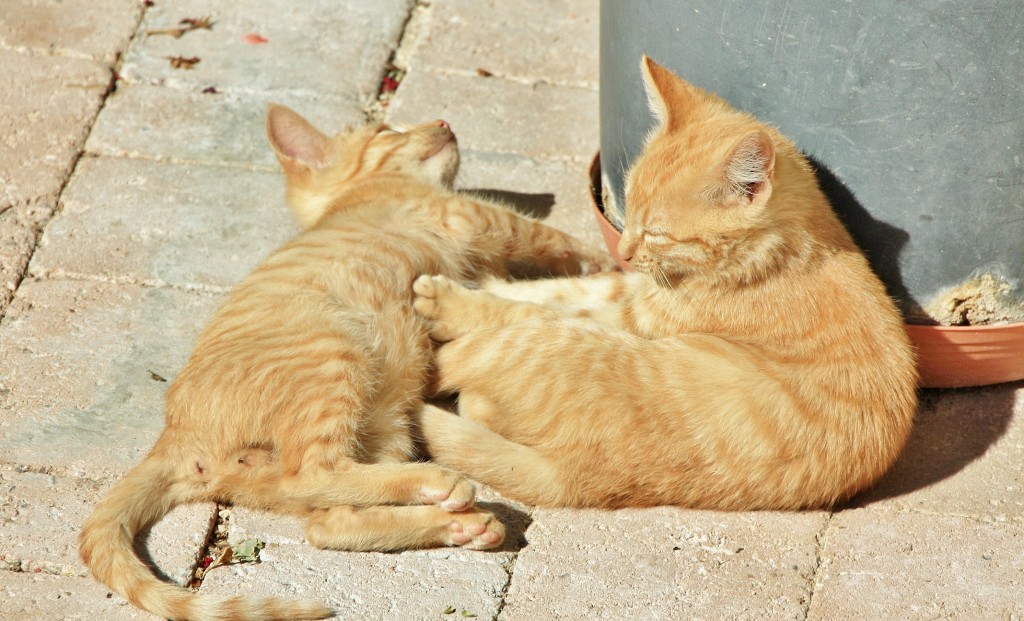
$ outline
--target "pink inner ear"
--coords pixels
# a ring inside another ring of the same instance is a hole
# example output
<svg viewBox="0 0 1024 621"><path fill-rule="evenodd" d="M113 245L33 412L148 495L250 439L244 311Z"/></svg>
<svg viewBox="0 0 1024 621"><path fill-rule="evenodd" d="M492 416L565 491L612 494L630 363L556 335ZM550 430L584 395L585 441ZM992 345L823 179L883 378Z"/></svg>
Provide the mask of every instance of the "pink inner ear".
<svg viewBox="0 0 1024 621"><path fill-rule="evenodd" d="M267 130L269 139L274 149L280 155L295 160L312 167L317 167L325 164L330 153L331 139L323 134L297 113L283 106L273 106L267 113Z"/></svg>

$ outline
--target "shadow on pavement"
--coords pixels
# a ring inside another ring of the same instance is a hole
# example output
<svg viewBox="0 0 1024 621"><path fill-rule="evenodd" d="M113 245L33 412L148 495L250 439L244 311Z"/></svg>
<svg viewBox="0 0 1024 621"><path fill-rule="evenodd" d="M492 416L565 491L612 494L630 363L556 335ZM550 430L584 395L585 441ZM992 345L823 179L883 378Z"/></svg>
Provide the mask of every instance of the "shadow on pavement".
<svg viewBox="0 0 1024 621"><path fill-rule="evenodd" d="M918 416L909 441L903 453L891 470L872 488L850 501L845 508L861 507L876 502L908 494L952 477L985 454L1007 432L1014 415L1015 393L1024 387L1024 381L987 387L945 390L921 390Z"/></svg>

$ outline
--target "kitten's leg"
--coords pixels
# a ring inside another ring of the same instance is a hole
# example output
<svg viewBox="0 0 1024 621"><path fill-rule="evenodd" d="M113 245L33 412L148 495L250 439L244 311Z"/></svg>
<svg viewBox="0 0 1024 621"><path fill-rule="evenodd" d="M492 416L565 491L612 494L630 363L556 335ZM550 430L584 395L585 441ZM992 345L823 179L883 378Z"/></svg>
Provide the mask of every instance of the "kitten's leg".
<svg viewBox="0 0 1024 621"><path fill-rule="evenodd" d="M505 299L542 305L558 312L559 316L591 319L605 325L627 330L632 292L645 285L647 277L641 274L614 272L591 275L586 277L509 281L493 278L483 281L481 288L497 296Z"/></svg>
<svg viewBox="0 0 1024 621"><path fill-rule="evenodd" d="M486 410L490 407L482 396L463 401L467 394L460 397L460 417L436 408L424 409L421 419L421 430L429 453L434 460L449 467L465 472L508 497L524 503L546 506L562 506L568 504L565 487L558 475L558 467L535 449L510 441L472 420L477 417L473 410L478 407ZM494 414L492 409L486 413L480 412L484 417Z"/></svg>
<svg viewBox="0 0 1024 621"><path fill-rule="evenodd" d="M500 206L460 196L447 202L442 215L442 224L446 229L488 256L504 259L511 262L525 262L533 264L559 275L573 275L617 270L618 266L609 253L592 248L564 232L513 212Z"/></svg>
<svg viewBox="0 0 1024 621"><path fill-rule="evenodd" d="M433 506L380 506L361 509L345 506L315 511L307 518L306 533L308 541L316 547L354 551L385 551L442 546L459 546L471 549L488 549L498 546L504 539L504 527L492 514L478 510L450 513Z"/></svg>
<svg viewBox="0 0 1024 621"><path fill-rule="evenodd" d="M440 275L424 275L417 278L413 285L415 296L413 307L419 315L432 320L431 336L438 341L448 341L473 331L499 327L536 317L557 318L556 312L537 305L503 299L484 291L470 290Z"/></svg>
<svg viewBox="0 0 1024 621"><path fill-rule="evenodd" d="M217 495L241 505L295 513L311 508L329 508L341 505L366 507L380 505L434 505L447 512L465 511L474 505L475 486L462 475L430 463L387 463L369 464L348 462L332 467L307 467L294 474L282 474L279 461L271 464L218 475L216 486Z"/></svg>

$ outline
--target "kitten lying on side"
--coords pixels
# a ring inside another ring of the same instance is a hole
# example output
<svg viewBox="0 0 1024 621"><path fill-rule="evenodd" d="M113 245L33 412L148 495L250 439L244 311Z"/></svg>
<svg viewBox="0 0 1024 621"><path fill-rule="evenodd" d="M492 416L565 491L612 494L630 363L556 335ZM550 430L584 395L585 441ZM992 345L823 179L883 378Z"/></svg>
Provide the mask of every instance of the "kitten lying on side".
<svg viewBox="0 0 1024 621"><path fill-rule="evenodd" d="M193 354L167 394L166 427L148 456L122 479L97 506L80 535L80 554L96 578L144 610L177 620L326 618L332 611L315 603L244 597L213 599L158 580L134 553L135 537L180 503L216 501L304 516L308 541L319 547L352 550L385 550L443 545L489 548L502 542L504 528L492 515L474 508L474 486L462 476L430 463L408 463L414 449L409 425L421 408L431 349L424 321L413 313L409 288L418 273L431 272L455 279L505 273L505 263L528 261L554 273L582 273L615 267L610 257L584 248L569 236L499 207L448 191L460 161L454 136L443 120L405 130L376 124L331 140L287 107L273 106L267 114L268 135L287 176L289 203L306 230L271 256L235 288L200 336Z"/></svg>
<svg viewBox="0 0 1024 621"><path fill-rule="evenodd" d="M433 337L446 343L436 355L440 389L460 392L459 417L429 408L421 424L432 458L523 502L545 505L616 507L666 504L730 510L823 508L850 497L875 482L894 461L907 440L916 408L916 373L912 350L894 304L828 205L805 158L778 131L730 108L722 99L693 87L645 57L642 64L651 106L661 120L627 179L626 224L618 251L638 272L521 283L490 283L481 291L468 291L442 276L423 276L415 282L417 312L434 320Z"/></svg>

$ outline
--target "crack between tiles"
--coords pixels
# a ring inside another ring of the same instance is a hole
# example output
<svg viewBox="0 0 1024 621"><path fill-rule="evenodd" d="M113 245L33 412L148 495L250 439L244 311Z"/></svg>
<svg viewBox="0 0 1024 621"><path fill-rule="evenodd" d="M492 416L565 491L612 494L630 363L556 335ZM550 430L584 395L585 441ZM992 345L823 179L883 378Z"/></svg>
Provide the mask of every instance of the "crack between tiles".
<svg viewBox="0 0 1024 621"><path fill-rule="evenodd" d="M26 280L30 279L40 281L55 281L59 280L137 286L142 288L165 289L180 291L190 293L197 293L221 295L226 294L230 291L231 287L214 285L187 283L170 283L157 279L134 278L127 276L108 276L70 272L59 270L42 270L26 275Z"/></svg>
<svg viewBox="0 0 1024 621"><path fill-rule="evenodd" d="M499 621L502 613L506 605L508 593L514 576L515 567L518 559L519 552L514 552L508 560L501 565L506 574L506 580L498 594L499 599L497 608L494 614L491 618L491 621Z"/></svg>
<svg viewBox="0 0 1024 621"><path fill-rule="evenodd" d="M815 537L816 545L814 556L814 563L808 579L807 593L804 599L800 617L801 621L807 621L813 600L817 587L818 576L824 561L823 557L827 541L827 536L829 528L835 512L829 511L822 527Z"/></svg>
<svg viewBox="0 0 1024 621"><path fill-rule="evenodd" d="M402 26L397 43L382 71L375 98L365 106L364 111L367 123L379 123L384 121L387 115L389 103L395 95L410 65L410 58L420 34L427 26L430 20L431 4L430 0L416 0Z"/></svg>

